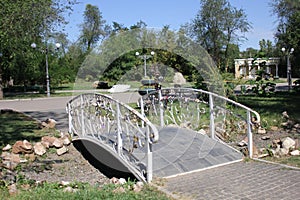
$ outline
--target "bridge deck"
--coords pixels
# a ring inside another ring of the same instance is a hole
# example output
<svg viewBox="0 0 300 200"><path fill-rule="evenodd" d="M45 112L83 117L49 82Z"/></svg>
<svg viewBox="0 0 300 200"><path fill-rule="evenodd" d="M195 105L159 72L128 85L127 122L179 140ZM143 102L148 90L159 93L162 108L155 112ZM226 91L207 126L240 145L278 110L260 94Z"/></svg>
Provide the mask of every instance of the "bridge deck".
<svg viewBox="0 0 300 200"><path fill-rule="evenodd" d="M241 160L243 155L239 152L224 144L212 139L205 135L187 129L172 127L167 127L160 130L160 137L158 143L153 145L153 172L154 176L161 177L167 177L190 172L207 168L219 165L223 165L229 163Z"/></svg>

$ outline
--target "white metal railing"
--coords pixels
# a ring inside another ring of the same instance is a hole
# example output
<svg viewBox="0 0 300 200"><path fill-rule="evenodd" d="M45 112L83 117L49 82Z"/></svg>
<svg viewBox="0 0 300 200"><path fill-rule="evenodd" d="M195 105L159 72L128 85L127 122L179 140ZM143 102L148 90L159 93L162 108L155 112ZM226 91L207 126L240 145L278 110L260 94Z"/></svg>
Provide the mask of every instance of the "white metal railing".
<svg viewBox="0 0 300 200"><path fill-rule="evenodd" d="M260 115L255 111L239 103L227 98L214 93L199 89L185 88L163 88L165 89L155 91L143 96L140 100L141 111L142 115L147 117L153 124L158 124L162 127L169 125L175 125L192 129L196 131L209 133L211 138L216 139L218 138L227 143L233 143L234 138L247 133L248 141L248 149L249 157L253 158L253 131L260 127Z"/></svg>
<svg viewBox="0 0 300 200"><path fill-rule="evenodd" d="M107 148L113 149L113 152L126 163L131 167L130 169L135 171L141 180L151 182L153 174L152 170L153 166L152 159L152 144L158 141L158 131L154 125L146 118L137 111L125 104L116 100L109 96L102 94L93 94L83 94L76 97L69 101L67 105L67 110L69 118L69 131L73 136L77 136L80 138L88 137L98 141L107 146Z"/></svg>

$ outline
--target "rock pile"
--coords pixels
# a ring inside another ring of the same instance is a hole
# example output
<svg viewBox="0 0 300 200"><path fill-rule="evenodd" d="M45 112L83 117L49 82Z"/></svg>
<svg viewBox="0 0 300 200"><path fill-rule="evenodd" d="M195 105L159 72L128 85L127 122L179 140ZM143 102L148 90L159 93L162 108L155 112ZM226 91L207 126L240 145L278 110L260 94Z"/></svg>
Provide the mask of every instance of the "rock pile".
<svg viewBox="0 0 300 200"><path fill-rule="evenodd" d="M49 148L54 147L56 148L56 151L57 155L61 155L69 151L67 146L71 144L70 136L67 134L62 134L60 138L51 136L45 136L41 138L41 141L34 144L31 143L26 140L20 141L16 141L12 146L8 144L1 150L3 151L1 155L1 166L9 170L13 170L17 167L19 163L22 163L35 160L36 156L41 156L45 154Z"/></svg>
<svg viewBox="0 0 300 200"><path fill-rule="evenodd" d="M123 193L129 190L132 191L136 192L140 192L143 189L144 183L140 181L133 184L134 185L125 184L128 182L123 178L119 178L119 179L114 177L110 179L110 183L116 185L120 187L116 187L116 190L115 188L114 192L119 193Z"/></svg>
<svg viewBox="0 0 300 200"><path fill-rule="evenodd" d="M289 137L285 137L287 138L279 139L274 139L272 142L272 148L268 148L267 150L269 155L271 156L278 157L290 155L295 156L299 156L300 154L299 147L299 140L297 139L293 139Z"/></svg>

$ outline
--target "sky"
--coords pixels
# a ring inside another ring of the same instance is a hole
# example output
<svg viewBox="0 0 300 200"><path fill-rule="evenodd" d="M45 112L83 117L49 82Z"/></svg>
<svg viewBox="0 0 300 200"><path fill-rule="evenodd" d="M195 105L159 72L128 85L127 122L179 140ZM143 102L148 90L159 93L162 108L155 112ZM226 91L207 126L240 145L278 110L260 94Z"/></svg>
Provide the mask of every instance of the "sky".
<svg viewBox="0 0 300 200"><path fill-rule="evenodd" d="M194 19L200 9L200 0L119 0L78 0L81 2L77 5L75 5L73 14L68 19L70 23L66 28L68 37L71 41L75 41L79 36L80 31L78 25L83 23L83 14L87 3L98 7L103 17L107 24L112 25L112 22L116 22L122 24L127 28L141 20L145 22L149 28L161 28L166 25L169 25L171 30L177 31L180 27L182 25ZM271 15L271 8L269 4L272 0L229 0L232 6L237 8L241 8L245 11L248 21L251 23L252 29L244 36L248 39L240 45L240 50L244 50L249 47L259 49L259 41L262 39L269 39L274 43L274 32L276 29L276 17Z"/></svg>

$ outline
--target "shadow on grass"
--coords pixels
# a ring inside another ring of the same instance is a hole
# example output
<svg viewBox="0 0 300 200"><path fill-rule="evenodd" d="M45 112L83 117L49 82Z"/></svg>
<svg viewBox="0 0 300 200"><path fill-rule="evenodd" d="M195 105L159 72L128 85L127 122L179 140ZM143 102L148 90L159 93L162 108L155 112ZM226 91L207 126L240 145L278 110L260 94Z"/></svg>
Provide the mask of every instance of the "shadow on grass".
<svg viewBox="0 0 300 200"><path fill-rule="evenodd" d="M12 110L1 110L0 113L0 148L8 144L14 144L16 141L21 140L25 140L25 139L29 141L35 142L41 139L42 136L39 130L41 130L40 125L38 122L23 114Z"/></svg>
<svg viewBox="0 0 300 200"><path fill-rule="evenodd" d="M273 95L268 97L264 97L245 95L238 96L238 102L243 104L253 109L260 113L261 116L266 117L270 119L275 119L282 116L282 112L287 111L290 117L298 122L300 122L300 93L292 92L278 92Z"/></svg>

